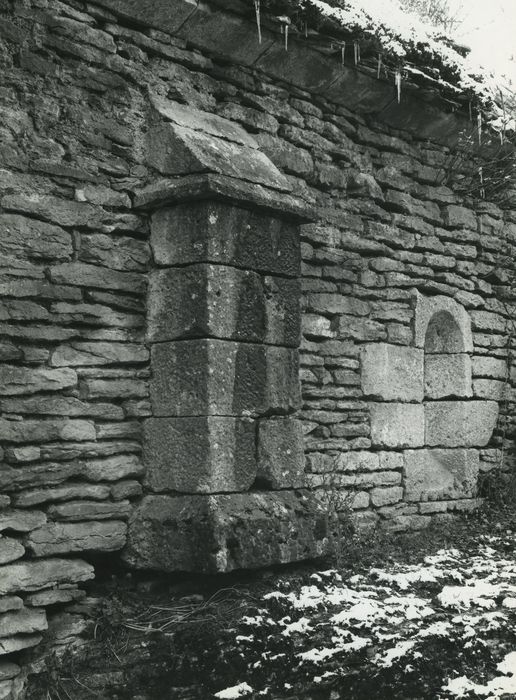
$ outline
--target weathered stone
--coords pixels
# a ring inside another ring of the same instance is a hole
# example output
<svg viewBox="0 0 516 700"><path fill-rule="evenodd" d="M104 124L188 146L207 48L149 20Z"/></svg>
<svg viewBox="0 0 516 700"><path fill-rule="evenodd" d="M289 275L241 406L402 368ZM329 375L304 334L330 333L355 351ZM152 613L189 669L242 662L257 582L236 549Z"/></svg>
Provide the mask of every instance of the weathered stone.
<svg viewBox="0 0 516 700"><path fill-rule="evenodd" d="M127 454L123 454L104 459L84 461L81 471L82 476L91 481L116 481L130 477L135 477L142 476L145 470L141 460L135 455Z"/></svg>
<svg viewBox="0 0 516 700"><path fill-rule="evenodd" d="M258 424L257 452L257 471L256 476L259 481L266 484L268 488L277 489L302 487L305 483L304 476L304 459L302 427L300 421L290 418L281 418L261 419Z"/></svg>
<svg viewBox="0 0 516 700"><path fill-rule="evenodd" d="M74 482L73 484L55 488L45 488L41 489L27 490L14 498L14 502L16 506L26 508L45 503L59 501L65 501L80 498L88 498L98 500L104 500L108 498L110 493L110 488L106 485L97 484L93 485Z"/></svg>
<svg viewBox="0 0 516 700"><path fill-rule="evenodd" d="M103 221L110 217L100 207L96 207L89 204L76 202L57 197L32 193L33 194L7 195L0 200L1 205L6 209L29 214L49 221L62 226L86 226L90 228L96 228L101 225Z"/></svg>
<svg viewBox="0 0 516 700"><path fill-rule="evenodd" d="M49 442L53 440L74 440L83 441L95 439L96 435L93 422L82 420L67 420L65 419L57 421L47 420L42 421L32 420L17 421L0 419L0 439L9 442Z"/></svg>
<svg viewBox="0 0 516 700"><path fill-rule="evenodd" d="M71 501L64 504L51 506L47 512L51 520L64 521L107 520L113 519L126 520L131 511L131 504L127 501L120 501L116 503L108 502L76 501Z"/></svg>
<svg viewBox="0 0 516 700"><path fill-rule="evenodd" d="M487 356L475 355L472 359L472 363L473 375L476 377L484 377L492 379L504 380L507 378L508 370L508 364L507 360Z"/></svg>
<svg viewBox="0 0 516 700"><path fill-rule="evenodd" d="M81 560L52 558L38 561L27 561L6 565L0 568L0 595L21 591L31 592L50 587L63 583L76 583L94 578L94 571L92 566Z"/></svg>
<svg viewBox="0 0 516 700"><path fill-rule="evenodd" d="M19 675L21 668L16 664L12 662L8 661L0 662L0 681L9 680Z"/></svg>
<svg viewBox="0 0 516 700"><path fill-rule="evenodd" d="M79 259L87 263L97 264L112 269L129 272L138 271L145 271L150 260L150 248L147 242L126 236L114 237L103 234L86 234L81 237L81 245L79 253Z"/></svg>
<svg viewBox="0 0 516 700"><path fill-rule="evenodd" d="M8 654L28 648L36 646L41 642L42 638L40 634L32 634L30 635L20 635L4 638L0 638L0 655Z"/></svg>
<svg viewBox="0 0 516 700"><path fill-rule="evenodd" d="M4 537L0 536L0 565L5 564L18 559L24 555L25 551L24 547L16 540L12 538Z"/></svg>
<svg viewBox="0 0 516 700"><path fill-rule="evenodd" d="M387 401L421 402L423 398L423 351L416 348L405 347L383 343L376 343L364 345L361 355L361 384L364 395Z"/></svg>
<svg viewBox="0 0 516 700"><path fill-rule="evenodd" d="M149 351L145 346L131 343L87 342L77 342L70 345L59 346L52 354L50 364L55 367L72 366L92 366L113 364L138 363L149 361Z"/></svg>
<svg viewBox="0 0 516 700"><path fill-rule="evenodd" d="M62 442L43 444L40 446L42 460L55 460L62 461L67 460L95 458L101 458L124 453L137 453L141 451L141 444L138 442L125 440L121 441L83 442ZM139 437L139 431L133 433L132 437Z"/></svg>
<svg viewBox="0 0 516 700"><path fill-rule="evenodd" d="M149 388L148 384L145 380L135 379L93 379L88 378L81 380L80 386L83 397L87 399L113 399L144 398L149 396Z"/></svg>
<svg viewBox="0 0 516 700"><path fill-rule="evenodd" d="M23 367L7 365L0 365L0 395L15 395L32 394L42 391L57 391L74 387L77 383L77 375L74 370L65 368L61 369L55 369L39 368L35 369Z"/></svg>
<svg viewBox="0 0 516 700"><path fill-rule="evenodd" d="M0 255L30 256L32 258L39 258L57 260L69 259L73 252L71 235L60 228L56 226L33 219L17 215L9 215L5 214L0 217Z"/></svg>
<svg viewBox="0 0 516 700"><path fill-rule="evenodd" d="M100 403L85 403L74 397L62 396L48 396L40 395L35 397L12 398L0 399L0 411L7 413L26 414L56 415L73 417L78 416L89 416L106 420L121 420L125 417L121 407L112 404Z"/></svg>
<svg viewBox="0 0 516 700"><path fill-rule="evenodd" d="M298 408L300 404L297 351L280 347L216 340L193 340L191 341L165 342L152 346L151 361L153 375L150 382L151 396L155 415L231 415L264 413L270 411L286 412Z"/></svg>
<svg viewBox="0 0 516 700"><path fill-rule="evenodd" d="M0 531L11 530L18 532L28 532L39 527L46 522L46 514L37 510L29 511L13 510L4 510L0 512Z"/></svg>
<svg viewBox="0 0 516 700"><path fill-rule="evenodd" d="M114 310L110 307L97 304L73 304L66 302L56 302L51 305L51 311L56 322L62 324L71 324L92 325L102 327L108 327L134 329L144 326L144 318L142 314L136 314L124 313ZM98 295L94 292L90 292L91 297Z"/></svg>
<svg viewBox="0 0 516 700"><path fill-rule="evenodd" d="M304 313L302 316L302 331L304 336L308 338L332 338L336 337L336 331L333 330L331 321L326 317L318 315Z"/></svg>
<svg viewBox="0 0 516 700"><path fill-rule="evenodd" d="M32 607L44 607L61 603L66 603L83 599L86 595L85 591L79 589L75 586L68 586L64 587L59 587L52 589L45 590L25 596L25 604Z"/></svg>
<svg viewBox="0 0 516 700"><path fill-rule="evenodd" d="M428 402L424 406L425 424L425 444L431 446L456 447L481 447L487 445L495 427L498 415L498 402L473 400L474 401L450 401Z"/></svg>
<svg viewBox="0 0 516 700"><path fill-rule="evenodd" d="M415 345L420 348L424 348L427 353L458 353L473 352L473 347L470 318L464 307L449 297L441 296L427 297L416 292L415 332Z"/></svg>
<svg viewBox="0 0 516 700"><path fill-rule="evenodd" d="M9 637L19 634L30 634L43 631L47 629L47 623L45 610L21 608L23 609L8 612L0 616L0 638Z"/></svg>
<svg viewBox="0 0 516 700"><path fill-rule="evenodd" d="M473 379L473 394L476 398L500 401L504 399L508 394L508 385L503 381L499 381L491 379Z"/></svg>
<svg viewBox="0 0 516 700"><path fill-rule="evenodd" d="M248 490L256 478L255 432L256 426L254 421L218 416L200 416L196 417L152 418L145 422L144 435L144 459L147 469L146 484L153 492L176 491L184 493L210 493Z"/></svg>
<svg viewBox="0 0 516 700"><path fill-rule="evenodd" d="M54 283L74 286L95 287L102 289L120 290L139 294L145 292L145 279L142 274L130 272L123 272L89 264L80 262L70 262L52 267L49 272L50 278Z"/></svg>
<svg viewBox="0 0 516 700"><path fill-rule="evenodd" d="M123 554L124 559L134 567L168 571L222 572L240 568L257 568L277 563L283 563L318 557L328 554L330 549L325 511L316 499L305 490L274 493L254 493L210 496L146 496L130 521L128 544Z"/></svg>
<svg viewBox="0 0 516 700"><path fill-rule="evenodd" d="M395 448L424 446L425 442L425 418L423 406L419 404L385 403L370 403L371 427L371 439L373 446Z"/></svg>
<svg viewBox="0 0 516 700"><path fill-rule="evenodd" d="M443 218L445 225L455 228L464 228L476 231L477 229L477 220L475 214L470 210L464 207L455 205L450 205L443 208Z"/></svg>
<svg viewBox="0 0 516 700"><path fill-rule="evenodd" d="M379 458L378 453L359 451L351 451L349 452L341 453L333 462L328 471L348 472L365 471L376 471L380 469Z"/></svg>
<svg viewBox="0 0 516 700"><path fill-rule="evenodd" d="M471 367L471 359L469 355L463 354L426 354L425 359L425 397L431 399L438 399L452 396L463 398L472 396Z"/></svg>
<svg viewBox="0 0 516 700"><path fill-rule="evenodd" d="M380 507L393 504L399 502L403 497L403 487L394 486L382 488L381 487L373 488L371 492L371 503L376 507Z"/></svg>
<svg viewBox="0 0 516 700"><path fill-rule="evenodd" d="M297 277L299 273L300 259L297 228L293 224L263 213L251 211L221 203L201 201L193 208L190 203L180 204L174 207L161 209L152 216L151 243L156 263L160 265L177 265L196 262L213 262L261 272Z"/></svg>
<svg viewBox="0 0 516 700"><path fill-rule="evenodd" d="M178 175L199 172L209 172L261 184L273 189L284 191L291 190L288 181L262 152L252 147L184 126L163 123L150 129L147 134L147 163L164 175ZM234 127L228 119L227 133L231 133Z"/></svg>
<svg viewBox="0 0 516 700"><path fill-rule="evenodd" d="M22 300L6 300L0 303L0 319L3 320L29 321L48 320L49 316L47 309L33 302Z"/></svg>
<svg viewBox="0 0 516 700"><path fill-rule="evenodd" d="M426 449L422 450L407 450L404 454L405 460L404 473L405 499L409 501L421 501L460 498L470 498L476 496L477 484L479 469L479 455L477 450L469 449Z"/></svg>
<svg viewBox="0 0 516 700"><path fill-rule="evenodd" d="M81 469L81 464L74 462L68 462L66 463L47 463L34 465L27 465L23 469L15 468L8 468L0 469L0 489L7 491L19 491L27 487L31 488L41 486L49 487L61 483L66 480L80 475Z"/></svg>
<svg viewBox="0 0 516 700"><path fill-rule="evenodd" d="M17 596L2 596L0 599L0 613L2 613L13 610L18 610L22 608L24 604L23 599Z"/></svg>
<svg viewBox="0 0 516 700"><path fill-rule="evenodd" d="M499 314L481 310L473 310L471 313L472 323L473 321L473 327L477 330L493 333L503 333L507 332L509 321Z"/></svg>
<svg viewBox="0 0 516 700"><path fill-rule="evenodd" d="M151 341L162 341L185 337L214 337L297 347L299 343L300 325L299 298L300 293L298 281L277 277L263 277L254 272L218 265L199 264L181 268L173 268L154 272L150 279L148 310L148 336Z"/></svg>
<svg viewBox="0 0 516 700"><path fill-rule="evenodd" d="M86 521L78 523L49 523L31 532L25 542L27 548L31 550L36 557L73 552L88 551L118 551L125 545L127 527L126 523L114 520L105 522L91 521Z"/></svg>
<svg viewBox="0 0 516 700"><path fill-rule="evenodd" d="M7 462L14 463L23 463L37 461L41 455L41 449L36 446L27 446L23 447L7 448L5 451L4 457Z"/></svg>

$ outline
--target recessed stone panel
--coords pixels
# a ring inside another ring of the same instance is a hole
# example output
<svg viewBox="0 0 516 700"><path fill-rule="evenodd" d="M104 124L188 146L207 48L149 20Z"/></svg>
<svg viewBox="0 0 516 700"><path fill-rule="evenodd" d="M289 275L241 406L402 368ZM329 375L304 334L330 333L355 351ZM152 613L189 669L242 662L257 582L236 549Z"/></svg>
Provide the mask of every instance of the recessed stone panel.
<svg viewBox="0 0 516 700"><path fill-rule="evenodd" d="M176 491L184 493L210 493L248 490L256 478L255 437L256 421L217 416L151 418L144 423L144 459L147 469L145 483L150 490L157 492Z"/></svg>
<svg viewBox="0 0 516 700"><path fill-rule="evenodd" d="M300 288L298 280L272 276L263 276L255 272L219 265L199 264L185 267L156 270L151 274L148 301L148 337L150 341L160 341L191 337L215 337L235 340L298 347L300 338L300 312L299 308Z"/></svg>
<svg viewBox="0 0 516 700"><path fill-rule="evenodd" d="M302 425L297 419L285 417L260 419L259 423L258 434L258 453L257 478L272 489L278 489L292 487L300 487L305 485L303 437Z"/></svg>
<svg viewBox="0 0 516 700"><path fill-rule="evenodd" d="M395 448L424 446L424 410L422 404L387 403L370 403L371 435L372 445L376 447L390 447Z"/></svg>
<svg viewBox="0 0 516 700"><path fill-rule="evenodd" d="M495 427L498 415L498 404L494 401L471 400L473 401L445 401L427 402L424 407L425 417L425 444L429 446L458 447L481 447L487 445Z"/></svg>
<svg viewBox="0 0 516 700"><path fill-rule="evenodd" d="M136 568L169 572L188 571L211 573L229 571L242 568L253 569L277 564L317 558L329 554L331 547L326 513L313 494L305 490L286 490L279 492L258 492L242 494L171 496L146 496L136 510L130 523L128 545L123 555L126 562Z"/></svg>
<svg viewBox="0 0 516 700"><path fill-rule="evenodd" d="M159 210L152 216L151 243L156 264L170 266L198 262L214 262L266 273L297 277L300 269L299 233L295 224L258 211L251 212L243 208L220 202L201 201L194 204L190 202Z"/></svg>
<svg viewBox="0 0 516 700"><path fill-rule="evenodd" d="M473 346L471 328L471 320L466 310L450 297L443 296L427 297L416 291L415 336L415 345L420 348L424 348L427 353L457 353L472 352Z"/></svg>
<svg viewBox="0 0 516 700"><path fill-rule="evenodd" d="M472 396L471 359L469 355L462 353L460 354L426 354L425 359L425 397L432 399L438 399L452 396L463 398Z"/></svg>
<svg viewBox="0 0 516 700"><path fill-rule="evenodd" d="M401 346L384 343L365 344L361 354L361 378L362 390L365 395L388 401L408 401L421 402L423 398L423 372L424 354L422 349Z"/></svg>
<svg viewBox="0 0 516 700"><path fill-rule="evenodd" d="M300 402L298 350L287 348L218 340L186 340L153 344L151 351L152 375L150 387L154 416L242 415L259 415L267 412L286 413L299 408Z"/></svg>
<svg viewBox="0 0 516 700"><path fill-rule="evenodd" d="M476 496L479 467L479 452L474 449L424 449L420 450L407 450L404 454L405 458L404 475L405 499L409 501L422 501L446 499L471 498Z"/></svg>

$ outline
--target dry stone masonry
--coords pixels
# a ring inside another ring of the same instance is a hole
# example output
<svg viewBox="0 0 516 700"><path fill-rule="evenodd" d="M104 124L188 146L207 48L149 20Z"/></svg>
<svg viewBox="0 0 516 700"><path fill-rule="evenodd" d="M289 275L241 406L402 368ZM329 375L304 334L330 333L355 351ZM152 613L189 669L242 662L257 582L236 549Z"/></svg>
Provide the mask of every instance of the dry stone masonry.
<svg viewBox="0 0 516 700"><path fill-rule="evenodd" d="M158 571L220 572L325 556L339 543L334 519L352 520L356 528L418 529L480 505L482 479L503 479L511 468L515 370L508 349L514 315L513 269L516 213L488 202L461 199L444 179L462 122L445 107L408 92L398 106L391 85L334 61L310 45L292 38L287 53L281 36L264 27L262 45L257 43L253 18L233 3L217 0L217 8L181 0L159 3L113 0L7 0L0 8L0 575L0 699L21 697L25 676L47 649L68 647L89 630L95 609L86 587L106 562Z"/></svg>

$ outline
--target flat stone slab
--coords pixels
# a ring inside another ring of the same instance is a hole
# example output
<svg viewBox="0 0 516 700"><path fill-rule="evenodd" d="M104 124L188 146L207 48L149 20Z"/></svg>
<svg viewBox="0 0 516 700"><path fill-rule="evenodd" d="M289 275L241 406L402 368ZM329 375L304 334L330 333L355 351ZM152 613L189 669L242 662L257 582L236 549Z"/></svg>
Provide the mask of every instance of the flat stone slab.
<svg viewBox="0 0 516 700"><path fill-rule="evenodd" d="M449 297L441 296L427 297L416 291L415 334L415 345L420 348L424 348L427 353L469 353L473 352L473 346L470 317L464 307Z"/></svg>
<svg viewBox="0 0 516 700"><path fill-rule="evenodd" d="M9 637L19 634L31 634L44 631L48 626L45 611L41 609L35 608L29 609L23 608L19 610L8 612L0 616L0 638Z"/></svg>
<svg viewBox="0 0 516 700"><path fill-rule="evenodd" d="M258 434L257 479L271 489L299 488L305 485L304 467L305 463L302 425L297 419L289 417L261 419L258 423Z"/></svg>
<svg viewBox="0 0 516 700"><path fill-rule="evenodd" d="M471 358L468 354L462 353L460 354L426 354L424 370L425 384L425 397L431 399L438 399L449 397L467 398L472 396L472 377Z"/></svg>
<svg viewBox="0 0 516 700"><path fill-rule="evenodd" d="M138 569L151 569L168 572L183 571L211 573L229 571L242 568L253 569L280 563L294 562L326 555L330 549L325 511L313 495L304 490L267 492L210 496L146 496L131 519L127 549L123 553L124 561Z"/></svg>
<svg viewBox="0 0 516 700"><path fill-rule="evenodd" d="M40 528L31 532L24 543L37 557L85 551L107 552L120 550L125 544L126 539L127 523L114 520L105 522L89 521L77 523L48 523Z"/></svg>
<svg viewBox="0 0 516 700"><path fill-rule="evenodd" d="M4 537L0 536L0 565L5 564L18 559L24 555L26 549L17 540L9 537Z"/></svg>
<svg viewBox="0 0 516 700"><path fill-rule="evenodd" d="M364 345L361 354L361 384L364 395L387 401L421 402L423 398L423 375L424 355L421 349L383 343L372 343Z"/></svg>
<svg viewBox="0 0 516 700"><path fill-rule="evenodd" d="M0 595L21 591L31 592L63 583L76 583L94 578L94 569L90 564L78 559L68 559L52 558L38 561L26 561L19 563L10 564L0 567Z"/></svg>
<svg viewBox="0 0 516 700"><path fill-rule="evenodd" d="M297 350L279 347L219 340L186 340L154 344L151 349L152 378L149 383L154 416L247 415L257 415L269 412L290 412L300 407L300 394Z"/></svg>
<svg viewBox="0 0 516 700"><path fill-rule="evenodd" d="M424 445L425 433L425 422L423 404L393 403L370 403L371 437L372 445L376 447L402 448L407 447L419 447Z"/></svg>
<svg viewBox="0 0 516 700"><path fill-rule="evenodd" d="M298 280L274 276L264 276L252 271L221 265L199 264L185 267L156 270L150 276L148 303L147 332L148 340L152 342L186 338L213 337L241 341L298 347L300 340L300 285Z"/></svg>
<svg viewBox="0 0 516 700"><path fill-rule="evenodd" d="M256 421L219 416L200 416L196 417L172 417L147 419L144 428L144 460L147 467L145 483L150 490L156 492L177 491L183 493L208 493L246 491L250 488L256 477Z"/></svg>
<svg viewBox="0 0 516 700"><path fill-rule="evenodd" d="M8 654L28 648L36 646L41 642L42 638L41 634L22 634L4 638L0 638L0 656Z"/></svg>
<svg viewBox="0 0 516 700"><path fill-rule="evenodd" d="M189 202L159 209L151 218L151 244L156 264L170 266L198 262L207 262L224 264L265 273L297 277L300 270L299 235L295 224L264 212L252 211L226 202L209 201Z"/></svg>
<svg viewBox="0 0 516 700"><path fill-rule="evenodd" d="M404 473L405 501L432 501L444 499L451 499L474 498L477 493L477 486L479 470L479 454L477 449L424 449L420 450L408 450L404 452Z"/></svg>
<svg viewBox="0 0 516 700"><path fill-rule="evenodd" d="M497 401L467 400L445 401L427 402L424 407L425 423L425 444L429 446L456 447L482 447L487 445L491 437L497 421L499 409Z"/></svg>

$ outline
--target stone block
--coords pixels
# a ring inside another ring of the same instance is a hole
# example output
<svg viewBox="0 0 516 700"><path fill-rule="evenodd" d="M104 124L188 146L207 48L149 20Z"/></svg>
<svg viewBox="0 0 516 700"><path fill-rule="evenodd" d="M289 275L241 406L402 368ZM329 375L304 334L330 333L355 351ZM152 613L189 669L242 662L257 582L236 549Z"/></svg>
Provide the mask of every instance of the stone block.
<svg viewBox="0 0 516 700"><path fill-rule="evenodd" d="M423 351L420 349L382 343L374 343L364 345L361 354L361 383L363 394L383 401L421 402L423 398Z"/></svg>
<svg viewBox="0 0 516 700"><path fill-rule="evenodd" d="M243 415L254 415L269 412L289 412L300 407L300 395L298 371L298 354L296 350L279 347L219 340L187 340L172 342L165 342L153 345L151 351L152 376L149 387L155 416Z"/></svg>
<svg viewBox="0 0 516 700"><path fill-rule="evenodd" d="M379 488L373 488L371 492L371 503L376 507L380 507L394 504L399 502L403 497L403 488L398 486L391 486L393 487Z"/></svg>
<svg viewBox="0 0 516 700"><path fill-rule="evenodd" d="M303 443L303 433L301 423L297 419L288 417L261 419L258 423L257 479L271 489L298 488L305 485L304 470L305 461Z"/></svg>
<svg viewBox="0 0 516 700"><path fill-rule="evenodd" d="M421 450L407 450L404 454L405 458L404 475L405 497L406 501L439 501L443 499L471 498L476 496L479 467L479 455L478 450L470 449L423 449Z"/></svg>
<svg viewBox="0 0 516 700"><path fill-rule="evenodd" d="M31 532L25 541L27 548L31 550L36 557L85 551L102 552L108 552L120 550L125 545L127 526L125 522L113 520L104 522L88 521L77 523L49 523Z"/></svg>
<svg viewBox="0 0 516 700"><path fill-rule="evenodd" d="M508 370L508 364L507 360L494 357L479 355L477 355L472 357L472 363L473 375L476 377L481 377L493 379L504 380L507 378Z"/></svg>
<svg viewBox="0 0 516 700"><path fill-rule="evenodd" d="M57 260L69 260L73 252L71 235L59 227L28 217L10 214L0 216L0 228L2 232L0 243L0 254L21 257L29 256L31 258Z"/></svg>
<svg viewBox="0 0 516 700"><path fill-rule="evenodd" d="M99 264L109 268L128 272L137 271L145 271L150 260L150 248L148 243L128 236L121 236L113 237L103 234L82 234L79 255L79 259L84 262L94 264ZM127 206L131 206L130 201Z"/></svg>
<svg viewBox="0 0 516 700"><path fill-rule="evenodd" d="M32 634L28 635L24 634L22 635L17 635L10 637L0 638L0 656L8 654L25 649L36 646L41 642L42 638L41 634Z"/></svg>
<svg viewBox="0 0 516 700"><path fill-rule="evenodd" d="M473 379L473 395L477 398L498 401L503 400L508 393L508 386L505 382L492 379L481 379Z"/></svg>
<svg viewBox="0 0 516 700"><path fill-rule="evenodd" d="M149 358L149 351L143 344L129 343L93 342L78 342L59 346L52 352L50 363L53 367L74 366L96 366L114 364L130 364L147 362Z"/></svg>
<svg viewBox="0 0 516 700"><path fill-rule="evenodd" d="M144 460L147 470L145 482L149 489L156 492L177 491L183 493L211 493L249 490L256 477L256 422L251 420L220 416L200 416L196 417L180 417L150 418L144 424Z"/></svg>
<svg viewBox="0 0 516 700"><path fill-rule="evenodd" d="M18 665L13 662L8 661L0 662L0 681L5 681L14 678L20 674L21 669Z"/></svg>
<svg viewBox="0 0 516 700"><path fill-rule="evenodd" d="M415 332L415 345L419 348L424 348L426 353L467 353L473 351L473 345L471 329L471 320L465 308L449 297L443 296L426 297L416 291Z"/></svg>
<svg viewBox="0 0 516 700"><path fill-rule="evenodd" d="M330 548L327 515L314 496L305 490L268 492L223 495L159 496L146 496L131 518L128 541L123 557L128 564L138 569L150 569L167 572L184 571L209 573L224 572L242 568L251 569L320 557L329 554Z"/></svg>
<svg viewBox="0 0 516 700"><path fill-rule="evenodd" d="M7 537L0 537L0 565L5 564L18 559L24 555L25 551L24 547L15 539Z"/></svg>
<svg viewBox="0 0 516 700"><path fill-rule="evenodd" d="M242 208L219 202L201 201L192 206L190 202L169 208L162 208L152 216L151 233L151 244L156 264L168 266L199 262L224 264L265 273L297 277L300 270L299 234L295 225L259 211L252 212Z"/></svg>
<svg viewBox="0 0 516 700"><path fill-rule="evenodd" d="M265 154L255 148L232 141L198 130L170 123L163 123L149 129L147 133L147 142L146 163L165 175L183 175L202 172L214 173L263 185L272 189L288 192L291 188L287 180ZM228 130L231 134L233 130L231 122L227 120Z"/></svg>
<svg viewBox="0 0 516 700"><path fill-rule="evenodd" d="M108 520L123 520L127 519L131 511L131 504L127 500L123 500L116 503L109 502L81 501L72 501L62 504L50 506L47 512L49 516L52 520L64 521Z"/></svg>
<svg viewBox="0 0 516 700"><path fill-rule="evenodd" d="M498 404L494 401L484 401L480 400L458 401L445 401L427 402L424 407L425 425L425 444L429 446L458 447L482 447L488 444L494 430L498 416Z"/></svg>
<svg viewBox="0 0 516 700"><path fill-rule="evenodd" d="M459 354L426 354L424 363L425 397L431 399L438 399L448 397L466 398L472 396L472 380L471 359L469 355L463 353Z"/></svg>
<svg viewBox="0 0 516 700"><path fill-rule="evenodd" d="M45 513L36 510L28 511L11 509L0 512L0 532L7 530L11 530L17 532L28 532L39 527L45 523L47 519Z"/></svg>
<svg viewBox="0 0 516 700"><path fill-rule="evenodd" d="M43 443L55 440L74 441L80 441L95 440L96 436L94 422L82 420L68 420L64 419L54 420L31 420L17 421L0 419L0 440L15 443L32 442Z"/></svg>
<svg viewBox="0 0 516 700"><path fill-rule="evenodd" d="M57 391L74 387L77 383L77 375L75 371L67 368L57 369L38 368L34 369L25 367L6 365L0 365L0 395L19 395L32 394L42 391Z"/></svg>
<svg viewBox="0 0 516 700"><path fill-rule="evenodd" d="M14 496L14 504L22 508L27 508L51 502L65 501L80 498L103 500L108 498L110 494L109 486L102 484L86 484L78 482L75 482L58 487L34 489L24 490L20 495Z"/></svg>
<svg viewBox="0 0 516 700"><path fill-rule="evenodd" d="M131 272L125 272L80 262L70 262L55 266L50 269L49 274L51 281L60 284L98 288L102 290L108 289L136 293L145 293L145 278L143 274Z"/></svg>
<svg viewBox="0 0 516 700"><path fill-rule="evenodd" d="M475 213L469 209L461 206L451 204L445 207L443 211L443 218L445 225L455 228L465 228L473 231L477 231L477 219Z"/></svg>
<svg viewBox="0 0 516 700"><path fill-rule="evenodd" d="M0 637L10 637L19 634L32 634L36 632L42 632L48 628L45 611L37 608L29 609L23 608L15 611L8 612L0 616Z"/></svg>
<svg viewBox="0 0 516 700"><path fill-rule="evenodd" d="M95 578L93 566L79 559L68 559L52 558L38 561L25 561L6 565L0 568L0 595L23 591L30 592L55 586L61 583L77 583Z"/></svg>
<svg viewBox="0 0 516 700"><path fill-rule="evenodd" d="M255 272L219 265L199 264L186 267L154 271L150 278L148 302L148 340L161 341L192 337L213 337L242 341L298 347L300 338L299 281L271 276L264 277Z"/></svg>
<svg viewBox="0 0 516 700"><path fill-rule="evenodd" d="M364 472L377 471L382 468L380 466L378 453L363 451L350 451L339 454L334 460L333 465L333 470L329 469L328 471L345 472L353 472L362 471Z"/></svg>
<svg viewBox="0 0 516 700"><path fill-rule="evenodd" d="M376 447L400 448L407 447L419 447L424 445L425 433L425 421L423 405L419 404L389 403L370 403L371 437L372 445Z"/></svg>

